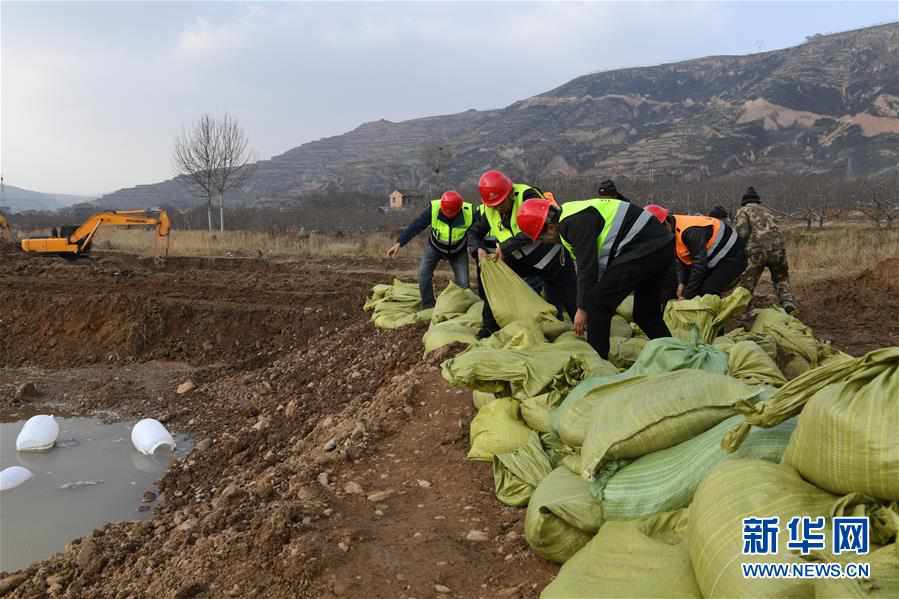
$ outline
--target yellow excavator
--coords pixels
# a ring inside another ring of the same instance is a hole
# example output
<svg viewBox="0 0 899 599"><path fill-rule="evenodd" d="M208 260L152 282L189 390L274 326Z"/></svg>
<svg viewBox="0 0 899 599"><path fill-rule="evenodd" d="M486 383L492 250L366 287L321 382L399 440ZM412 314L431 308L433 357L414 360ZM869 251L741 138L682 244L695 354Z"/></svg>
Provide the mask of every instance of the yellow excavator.
<svg viewBox="0 0 899 599"><path fill-rule="evenodd" d="M4 214L0 212L0 240L5 239L11 242L14 240L10 226L8 220Z"/></svg>
<svg viewBox="0 0 899 599"><path fill-rule="evenodd" d="M165 256L168 252L168 240L171 224L168 214L163 210L155 212L140 210L129 211L107 211L95 213L79 226L63 226L58 237L34 237L21 240L22 251L49 254L53 254L71 258L86 254L90 251L94 235L99 227L105 225L125 226L142 225L156 226L157 250L161 241L165 240Z"/></svg>

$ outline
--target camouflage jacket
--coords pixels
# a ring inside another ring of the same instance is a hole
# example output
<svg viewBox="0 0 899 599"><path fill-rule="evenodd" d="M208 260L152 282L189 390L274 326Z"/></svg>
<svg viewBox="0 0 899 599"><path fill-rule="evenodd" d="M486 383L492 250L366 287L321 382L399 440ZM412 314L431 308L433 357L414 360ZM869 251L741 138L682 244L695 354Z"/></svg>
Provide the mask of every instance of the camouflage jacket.
<svg viewBox="0 0 899 599"><path fill-rule="evenodd" d="M748 252L783 249L784 241L783 236L778 227L771 211L759 203L749 203L738 210L735 220L735 228L740 238L744 241Z"/></svg>

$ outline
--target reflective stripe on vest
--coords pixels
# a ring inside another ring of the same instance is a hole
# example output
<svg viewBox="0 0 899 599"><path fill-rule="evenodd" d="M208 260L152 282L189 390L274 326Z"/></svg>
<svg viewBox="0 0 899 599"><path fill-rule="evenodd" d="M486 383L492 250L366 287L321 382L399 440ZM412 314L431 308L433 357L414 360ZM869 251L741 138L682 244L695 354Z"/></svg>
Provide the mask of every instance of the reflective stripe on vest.
<svg viewBox="0 0 899 599"><path fill-rule="evenodd" d="M560 223L570 217L589 208L595 208L600 214L604 221L603 228L597 236L598 272L599 278L604 273L612 256L612 248L616 246L616 241L622 233L623 224L630 204L616 199L601 198L597 199L568 202L562 205L562 211L560 217ZM615 256L619 255L626 245L630 243L645 226L650 222L652 215L644 211L624 234L617 246ZM568 251L572 258L577 260L572 246L564 237L560 237L561 243Z"/></svg>
<svg viewBox="0 0 899 599"><path fill-rule="evenodd" d="M736 243L738 239L738 234L731 228L727 227L730 231L730 234L724 244L714 257L708 263L710 268L714 268L729 252ZM726 228L722 227L722 232Z"/></svg>
<svg viewBox="0 0 899 599"><path fill-rule="evenodd" d="M531 186L523 184L513 184L511 195L513 199L513 206L512 213L510 217L510 227L508 228L503 224L501 215L498 209L494 207L483 206L484 213L490 226L490 234L496 239L498 243L502 243L520 233L517 222L517 215L520 207L523 202L523 196L526 191L533 189L542 197L540 190ZM539 243L533 243L521 250L522 255L528 255L540 245Z"/></svg>
<svg viewBox="0 0 899 599"><path fill-rule="evenodd" d="M679 260L684 264L690 266L693 262L689 250L683 240L682 236L683 232L692 227L712 227L712 236L706 244L706 251L710 259L708 264L709 268L714 268L727 254L737 241L737 235L735 231L718 219L710 217L701 216L675 215L675 231L676 253Z"/></svg>
<svg viewBox="0 0 899 599"><path fill-rule="evenodd" d="M436 248L444 252L453 253L465 244L467 233L473 222L472 204L464 202L461 212L463 216L463 225L456 224L452 225L444 220L440 219L440 199L431 201L431 239Z"/></svg>

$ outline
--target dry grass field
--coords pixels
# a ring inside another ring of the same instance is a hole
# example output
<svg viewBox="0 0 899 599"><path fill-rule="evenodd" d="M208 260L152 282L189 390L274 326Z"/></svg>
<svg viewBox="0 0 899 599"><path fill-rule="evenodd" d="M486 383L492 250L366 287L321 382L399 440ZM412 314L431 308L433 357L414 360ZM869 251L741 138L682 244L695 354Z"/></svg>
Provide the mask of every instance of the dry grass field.
<svg viewBox="0 0 899 599"><path fill-rule="evenodd" d="M242 256L251 257L336 256L358 255L365 256L382 256L394 239L386 233L373 233L361 235L337 237L319 233L290 235L251 231L239 231L211 232L195 230L173 230L170 235L168 252L174 256ZM94 249L119 251L136 254L153 255L156 249L153 231L138 229L108 228L97 231Z"/></svg>
<svg viewBox="0 0 899 599"><path fill-rule="evenodd" d="M395 238L387 233L371 233L336 238L326 234L280 235L249 231L232 231L210 233L196 230L183 231L172 230L169 243L169 254L175 256L232 256L285 258L308 256L351 256L382 257ZM842 224L812 229L793 227L786 230L788 256L793 278L798 282L812 281L862 271L876 265L886 258L899 256L899 229L878 228L856 224ZM152 255L156 252L152 230L109 228L98 231L95 249L148 255ZM411 257L418 252L411 246L405 254Z"/></svg>

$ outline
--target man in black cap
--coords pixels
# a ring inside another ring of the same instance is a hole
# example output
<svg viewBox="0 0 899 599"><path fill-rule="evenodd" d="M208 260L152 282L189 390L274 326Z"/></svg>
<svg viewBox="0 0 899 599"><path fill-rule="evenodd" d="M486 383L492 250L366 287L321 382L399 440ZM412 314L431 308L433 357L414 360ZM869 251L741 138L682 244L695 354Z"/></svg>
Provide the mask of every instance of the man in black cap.
<svg viewBox="0 0 899 599"><path fill-rule="evenodd" d="M769 269L779 302L786 312L793 313L799 309L790 287L788 266L783 235L778 228L773 213L761 203L760 197L754 188L750 186L743 195L740 208L737 213L735 227L738 234L745 244L748 257L748 265L742 276L739 285L752 292L765 268Z"/></svg>
<svg viewBox="0 0 899 599"><path fill-rule="evenodd" d="M716 218L725 222L727 222L729 215L726 209L720 205L712 208L708 214L709 217Z"/></svg>
<svg viewBox="0 0 899 599"><path fill-rule="evenodd" d="M616 199L627 202L632 203L629 199L624 196L618 191L614 181L610 179L607 179L600 182L597 193L597 198L607 198Z"/></svg>

